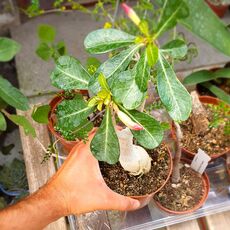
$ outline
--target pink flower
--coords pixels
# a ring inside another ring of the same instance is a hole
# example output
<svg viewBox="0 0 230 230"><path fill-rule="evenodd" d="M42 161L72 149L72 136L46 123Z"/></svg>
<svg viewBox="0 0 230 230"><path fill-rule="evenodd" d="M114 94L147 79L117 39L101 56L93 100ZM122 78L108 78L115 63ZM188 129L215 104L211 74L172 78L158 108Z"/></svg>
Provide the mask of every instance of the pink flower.
<svg viewBox="0 0 230 230"><path fill-rule="evenodd" d="M134 10L126 4L124 3L122 3L122 7L125 12L130 19L138 26L139 25L141 20L140 19Z"/></svg>

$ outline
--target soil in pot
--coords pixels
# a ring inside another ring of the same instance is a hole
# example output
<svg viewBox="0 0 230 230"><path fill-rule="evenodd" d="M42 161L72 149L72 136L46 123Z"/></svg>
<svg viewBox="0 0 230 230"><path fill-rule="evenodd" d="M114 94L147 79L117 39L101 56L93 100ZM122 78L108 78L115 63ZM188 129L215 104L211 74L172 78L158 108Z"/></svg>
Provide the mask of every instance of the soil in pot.
<svg viewBox="0 0 230 230"><path fill-rule="evenodd" d="M154 197L155 201L159 202L158 205L159 206L166 211L170 212L170 210L173 212L189 212L193 211L201 206L207 193L207 189L204 185L203 180L201 175L196 172L187 164L181 162L181 170L180 168L181 177L180 182L174 185L170 179L166 184Z"/></svg>
<svg viewBox="0 0 230 230"><path fill-rule="evenodd" d="M192 124L191 117L189 119L181 124L181 128L183 133L183 137L182 142L183 147L193 153L197 153L199 148L205 151L209 156L218 155L218 154L227 152L229 150L230 136L230 135L225 134L223 125L219 125L218 127L210 127L208 131L203 135L201 136L197 136L194 131L193 128ZM203 104L207 112L209 122L213 120L213 112L209 105L204 103Z"/></svg>
<svg viewBox="0 0 230 230"><path fill-rule="evenodd" d="M171 172L171 159L166 145L163 144L153 150L147 150L147 151L152 159L151 169L150 172L141 176L134 176L129 174L129 172L125 171L122 167L119 162L115 165L111 165L104 162L100 162L100 167L102 175L108 187L114 191L122 195L129 196L141 196L153 193L163 186L163 185L168 179Z"/></svg>

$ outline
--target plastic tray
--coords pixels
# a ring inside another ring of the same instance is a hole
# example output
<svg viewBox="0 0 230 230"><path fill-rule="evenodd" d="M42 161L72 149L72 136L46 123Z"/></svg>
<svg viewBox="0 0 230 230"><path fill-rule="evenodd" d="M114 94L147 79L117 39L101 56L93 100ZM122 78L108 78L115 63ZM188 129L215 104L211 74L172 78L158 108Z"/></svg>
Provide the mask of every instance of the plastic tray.
<svg viewBox="0 0 230 230"><path fill-rule="evenodd" d="M70 228L73 230L79 229L79 224L81 227L81 229L100 230L108 229L115 230L121 229L124 230L151 230L175 224L209 215L230 210L230 178L227 173L226 166L226 162L224 158L219 158L212 162L211 162L206 170L210 180L210 190L208 198L205 204L199 209L197 211L190 214L182 215L171 215L164 212L158 209L155 205L153 201L147 206L139 210L130 212L107 211L99 211L93 212L83 215L77 217L73 216L69 216L68 219L70 223ZM63 156L62 152L59 147L59 156ZM63 160L59 159L59 167Z"/></svg>

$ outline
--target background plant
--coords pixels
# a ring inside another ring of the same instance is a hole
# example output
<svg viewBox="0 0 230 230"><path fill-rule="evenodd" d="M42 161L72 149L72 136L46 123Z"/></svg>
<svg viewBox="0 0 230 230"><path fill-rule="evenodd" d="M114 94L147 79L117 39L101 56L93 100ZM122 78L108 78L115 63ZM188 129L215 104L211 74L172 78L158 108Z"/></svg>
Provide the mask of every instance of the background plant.
<svg viewBox="0 0 230 230"><path fill-rule="evenodd" d="M28 99L16 88L6 79L4 78L0 75L0 131L5 131L7 127L7 125L5 117L6 117L10 120L17 125L22 126L24 130L26 135L31 135L36 138L36 134L34 129L30 123L25 116L10 114L7 112L6 107L9 105L15 108L16 109L24 111L28 110L30 108ZM9 61L18 53L20 49L20 45L15 41L11 39L2 37L0 39L0 62L5 62Z"/></svg>
<svg viewBox="0 0 230 230"><path fill-rule="evenodd" d="M213 71L205 70L202 70L192 73L185 78L183 82L186 85L193 85L200 84L204 87L208 89L210 91L220 99L229 104L230 104L230 97L225 91L214 85L211 81L218 81L220 77L221 78L224 78L229 79L230 77L230 68L224 68Z"/></svg>

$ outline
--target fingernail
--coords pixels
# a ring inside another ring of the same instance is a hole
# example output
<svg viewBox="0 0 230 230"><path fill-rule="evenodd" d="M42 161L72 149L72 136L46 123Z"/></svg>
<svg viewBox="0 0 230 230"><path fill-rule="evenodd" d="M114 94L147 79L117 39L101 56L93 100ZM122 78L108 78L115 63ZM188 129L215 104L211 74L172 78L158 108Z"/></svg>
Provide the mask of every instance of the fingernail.
<svg viewBox="0 0 230 230"><path fill-rule="evenodd" d="M133 209L136 209L140 207L140 202L137 200L133 199L132 203Z"/></svg>

